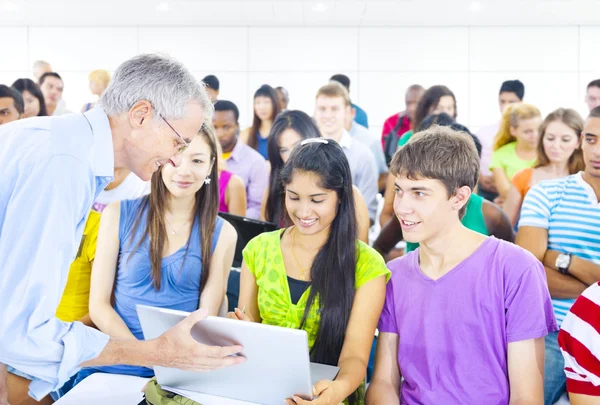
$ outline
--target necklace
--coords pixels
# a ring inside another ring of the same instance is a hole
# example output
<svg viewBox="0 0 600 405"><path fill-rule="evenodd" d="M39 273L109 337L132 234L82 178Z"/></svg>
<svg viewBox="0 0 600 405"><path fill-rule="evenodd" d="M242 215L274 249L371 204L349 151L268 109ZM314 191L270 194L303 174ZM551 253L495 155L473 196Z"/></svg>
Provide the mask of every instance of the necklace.
<svg viewBox="0 0 600 405"><path fill-rule="evenodd" d="M302 280L306 281L305 271L309 269L310 268L303 268L300 264L296 256L295 251L295 241L296 229L295 226L292 232L292 254L297 266L300 270L300 272Z"/></svg>
<svg viewBox="0 0 600 405"><path fill-rule="evenodd" d="M171 229L170 233L173 235L177 234L180 230L182 230L185 225L191 221L189 219L186 221L176 230L174 228L171 224L165 215L165 219L167 223Z"/></svg>

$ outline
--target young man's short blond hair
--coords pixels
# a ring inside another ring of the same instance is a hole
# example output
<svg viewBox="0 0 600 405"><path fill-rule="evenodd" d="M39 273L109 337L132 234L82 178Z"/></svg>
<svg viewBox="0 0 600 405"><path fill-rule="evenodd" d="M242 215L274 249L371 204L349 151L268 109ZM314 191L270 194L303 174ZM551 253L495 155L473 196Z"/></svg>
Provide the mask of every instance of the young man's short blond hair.
<svg viewBox="0 0 600 405"><path fill-rule="evenodd" d="M407 144L399 149L394 156L390 165L390 172L395 176L405 177L412 180L423 179L431 179L440 181L446 189L449 197L455 195L457 190L466 185L473 191L478 181L480 169L480 161L475 144L471 136L463 132L454 130L446 126L433 126L414 135ZM459 212L459 219L463 217L466 211L466 204Z"/></svg>
<svg viewBox="0 0 600 405"><path fill-rule="evenodd" d="M326 85L322 86L318 91L316 97L317 98L322 96L331 98L335 98L339 97L343 98L344 102L346 106L351 106L351 100L349 94L347 90L344 86L337 82L331 81Z"/></svg>

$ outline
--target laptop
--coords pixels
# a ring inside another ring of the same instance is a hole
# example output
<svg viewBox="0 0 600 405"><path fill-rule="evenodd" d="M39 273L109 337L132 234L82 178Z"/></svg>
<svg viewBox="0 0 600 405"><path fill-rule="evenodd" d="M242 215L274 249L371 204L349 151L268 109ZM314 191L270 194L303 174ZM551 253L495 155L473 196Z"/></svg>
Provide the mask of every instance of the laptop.
<svg viewBox="0 0 600 405"><path fill-rule="evenodd" d="M238 235L236 247L233 264L233 267L240 268L243 260L242 252L249 241L262 233L274 231L278 229L276 225L272 223L239 216L227 213L219 213L218 215L230 223L236 230Z"/></svg>
<svg viewBox="0 0 600 405"><path fill-rule="evenodd" d="M194 339L203 344L224 346L240 344L244 347L242 354L247 360L243 364L205 372L194 372L162 367L153 367L158 383L165 389L192 391L210 395L261 404L281 405L285 399L297 395L306 399L312 399L312 386L323 379L334 380L339 371L339 367L310 363L307 332L293 329L216 317L208 317L193 327L191 332ZM137 311L144 335L146 340L154 339L185 318L190 313L141 305L137 305Z"/></svg>

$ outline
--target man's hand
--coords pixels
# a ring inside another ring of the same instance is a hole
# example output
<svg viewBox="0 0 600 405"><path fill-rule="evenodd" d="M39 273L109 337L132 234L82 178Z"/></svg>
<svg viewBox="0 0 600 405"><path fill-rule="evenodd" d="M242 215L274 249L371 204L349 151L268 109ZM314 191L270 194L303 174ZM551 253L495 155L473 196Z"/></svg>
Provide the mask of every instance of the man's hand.
<svg viewBox="0 0 600 405"><path fill-rule="evenodd" d="M157 349L156 358L152 365L195 371L209 371L215 369L222 368L243 363L246 359L242 356L234 356L244 349L240 345L223 347L205 345L198 342L191 336L191 329L196 323L205 319L208 313L206 309L201 309L191 314L172 328L156 339L156 347Z"/></svg>
<svg viewBox="0 0 600 405"><path fill-rule="evenodd" d="M0 405L8 405L8 396L7 377L8 373L5 365L4 364L0 364Z"/></svg>

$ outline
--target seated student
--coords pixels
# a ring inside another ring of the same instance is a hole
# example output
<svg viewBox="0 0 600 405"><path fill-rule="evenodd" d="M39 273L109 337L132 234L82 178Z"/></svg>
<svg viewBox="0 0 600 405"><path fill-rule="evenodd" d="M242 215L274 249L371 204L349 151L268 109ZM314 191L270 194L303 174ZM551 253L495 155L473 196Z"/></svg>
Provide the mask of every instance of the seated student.
<svg viewBox="0 0 600 405"><path fill-rule="evenodd" d="M48 116L46 109L44 98L38 85L30 79L26 78L22 78L17 80L10 86L19 91L22 96L24 103L24 110L22 118L26 118L38 116Z"/></svg>
<svg viewBox="0 0 600 405"><path fill-rule="evenodd" d="M494 176L494 183L499 196L498 203L504 203L513 177L518 171L535 166L537 159L537 147L539 136L539 129L541 122L541 114L538 108L529 104L511 104L504 110L499 130L495 139L489 168Z"/></svg>
<svg viewBox="0 0 600 405"><path fill-rule="evenodd" d="M94 326L89 315L89 300L91 273L96 251L98 232L101 214L95 211L91 210L86 223L83 234L77 254L70 267L67 282L60 302L56 312L56 317L65 322L70 322L79 321L88 326Z"/></svg>
<svg viewBox="0 0 600 405"><path fill-rule="evenodd" d="M472 231L460 222L479 176L480 160L471 137L447 127L433 127L417 135L394 155L390 170L396 177L395 213L400 220L404 237L408 241L421 244L417 250L388 263L393 279L388 283L385 305L380 319L375 371L367 395L367 404L476 404L541 403L543 395L543 337L557 329L542 265L528 252L510 243Z"/></svg>
<svg viewBox="0 0 600 405"><path fill-rule="evenodd" d="M316 403L336 405L350 397L353 404L362 403L362 387L376 324L383 304L386 279L390 276L381 256L363 242L358 241L350 169L343 150L333 140L317 139L306 139L294 149L280 175L285 189L285 206L294 226L261 235L252 240L244 250L239 306L247 308L245 313L238 309L227 315L231 318L305 330L308 334L312 362L340 366L340 371L335 381L319 381L315 387ZM295 398L297 405L311 402Z"/></svg>
<svg viewBox="0 0 600 405"><path fill-rule="evenodd" d="M239 110L234 103L224 100L218 100L214 105L215 110L212 123L223 151L222 157L226 162L229 171L239 176L245 183L247 199L247 217L255 219L260 218L260 209L263 196L269 182L269 169L268 164L262 156L255 150L239 140Z"/></svg>
<svg viewBox="0 0 600 405"><path fill-rule="evenodd" d="M600 352L597 347L600 340L600 281L589 286L575 302L565 318L558 336L558 340L565 363L566 385L571 405L597 405L600 401Z"/></svg>
<svg viewBox="0 0 600 405"><path fill-rule="evenodd" d="M421 117L419 112L418 126L414 128L418 132L428 128L433 125L451 126L454 129L464 131L471 135L470 131L465 127L455 122L455 116L444 112L440 112L430 114L425 117ZM379 219L381 227L384 227L394 215L393 203L395 194L394 184L395 176L388 174L384 194L384 204ZM448 100L453 100L447 96L441 96L442 103L446 103L446 108L450 105ZM428 94L429 101L437 97L438 91ZM428 110L427 106L421 105L420 111ZM406 144L412 136L412 129L408 138L402 145ZM475 135L472 139L476 140L476 145L481 145ZM441 87L439 91L444 91ZM431 94L436 94L435 97Z"/></svg>
<svg viewBox="0 0 600 405"><path fill-rule="evenodd" d="M216 142L219 177L219 212L229 213L235 215L243 217L246 217L247 201L246 190L243 180L238 176L227 170L226 169L227 165L222 155L222 149L220 143ZM208 130L208 126L201 127ZM214 131L211 127L210 131Z"/></svg>
<svg viewBox="0 0 600 405"><path fill-rule="evenodd" d="M110 204L103 213L98 238L98 248L92 274L90 298L90 313L92 321L102 331L114 338L143 340L143 335L136 311L136 305L141 304L185 311L195 311L199 306L207 309L210 315L216 315L223 302L228 274L232 263L237 236L232 226L217 216L219 200L218 183L210 180L218 176L216 141L207 130L200 132L184 152L180 166L165 165L153 175L151 195L140 198ZM95 372L117 373L147 377L154 375L152 369L123 365L82 369L75 379L75 384ZM114 292L114 306L110 301Z"/></svg>
<svg viewBox="0 0 600 405"><path fill-rule="evenodd" d="M350 166L353 182L361 192L368 206L370 220L374 222L377 213L378 173L374 155L360 143L354 140L344 127L347 117L351 115L351 102L346 88L336 81L331 81L330 83L320 88L317 93L315 103L315 120L323 137L337 141L345 153Z"/></svg>
<svg viewBox="0 0 600 405"><path fill-rule="evenodd" d="M455 119L457 116L457 104L455 95L448 87L441 85L436 85L431 87L424 92L417 105L413 127L413 128L417 129L421 126L421 122L428 116L443 113L445 113ZM410 139L415 132L411 130L403 134L398 141L398 147L405 145Z"/></svg>
<svg viewBox="0 0 600 405"><path fill-rule="evenodd" d="M390 117L384 122L381 140L386 162L389 165L398 146L398 141L400 137L410 130L415 128L413 127L416 109L419 102L425 91L421 85L413 84L405 91L405 110Z"/></svg>
<svg viewBox="0 0 600 405"><path fill-rule="evenodd" d="M351 109L353 113L354 120L360 125L368 129L369 127L367 114L362 108L355 104L351 104ZM348 94L350 93L350 81L349 77L343 74L335 74L329 79L340 84L347 90Z"/></svg>
<svg viewBox="0 0 600 405"><path fill-rule="evenodd" d="M274 121L280 110L279 100L276 91L271 86L264 84L254 93L254 113L252 126L243 130L240 134L239 139L246 144L258 152L265 160L268 159L267 152L267 139Z"/></svg>
<svg viewBox="0 0 600 405"><path fill-rule="evenodd" d="M576 110L559 108L548 115L539 128L540 135L537 147L537 162L535 167L521 170L514 175L503 208L513 225L515 226L520 213L522 202L530 188L544 180L549 180L575 174L584 169L580 139L580 135L583 128L583 120Z"/></svg>
<svg viewBox="0 0 600 405"><path fill-rule="evenodd" d="M486 200L474 193L472 193L467 204L465 214L461 220L462 224L467 228L485 235L493 236L499 239L505 240L512 243L514 240L514 233L510 222L500 207ZM372 246L388 260L395 257L387 257L397 243L403 240L402 230L398 218L394 215L383 227L379 235ZM450 127L455 130L463 132L471 136L474 141L479 157L481 153L481 145L476 137L470 133L467 128L459 124L454 123L452 119L447 114L444 113L427 117L422 123L419 131L426 130L434 124ZM419 245L418 243L406 242L405 254L416 249Z"/></svg>
<svg viewBox="0 0 600 405"><path fill-rule="evenodd" d="M284 194L283 185L279 177L281 170L288 159L293 149L305 139L322 137L315 123L306 113L296 110L282 112L274 122L269 138L268 148L269 152L269 160L271 167L270 185L266 190L261 209L261 220L278 224L282 227L292 226L292 222L285 209L283 200ZM360 191L353 185L353 190L357 219L359 240L368 243L368 237L370 224L368 209Z"/></svg>
<svg viewBox="0 0 600 405"><path fill-rule="evenodd" d="M478 187L478 194L491 201L498 197L492 173L489 169L489 165L493 150L493 142L501 123L498 121L493 124L483 126L476 134L482 144L481 172ZM507 80L502 83L498 95L498 104L501 116L504 111L510 105L522 102L525 94L525 86L520 80Z"/></svg>
<svg viewBox="0 0 600 405"><path fill-rule="evenodd" d="M21 119L24 111L24 102L20 93L14 88L4 85L0 85L0 125L6 124L17 120Z"/></svg>
<svg viewBox="0 0 600 405"><path fill-rule="evenodd" d="M600 237L600 150L598 143L600 137L600 106L591 112L584 124L581 139L585 171L566 177L542 182L532 187L523 202L516 243L534 254L545 266L547 282L559 326L575 301L587 287L600 280L600 246L597 242ZM546 405L555 403L565 392L566 379L563 370L564 364L557 340L557 332L546 336L545 347L544 392Z"/></svg>

